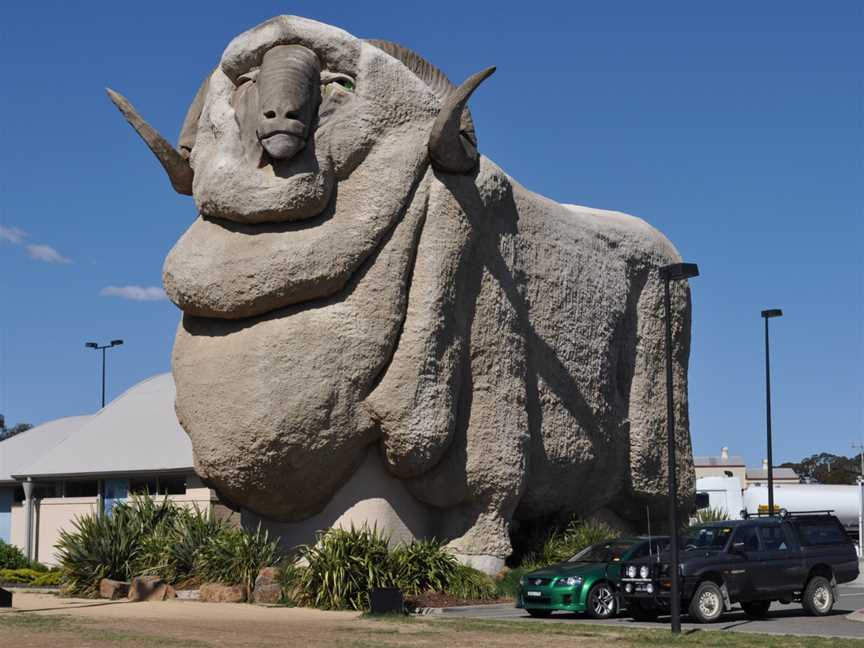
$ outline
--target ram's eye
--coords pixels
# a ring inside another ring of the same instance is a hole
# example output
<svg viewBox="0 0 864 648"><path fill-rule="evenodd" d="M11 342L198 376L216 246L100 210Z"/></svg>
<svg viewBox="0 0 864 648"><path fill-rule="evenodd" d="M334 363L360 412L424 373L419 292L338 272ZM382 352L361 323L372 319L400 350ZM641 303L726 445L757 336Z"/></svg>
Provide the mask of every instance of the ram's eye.
<svg viewBox="0 0 864 648"><path fill-rule="evenodd" d="M346 74L324 71L321 76L322 84L325 87L333 85L338 86L343 90L354 93L355 87L354 79Z"/></svg>
<svg viewBox="0 0 864 648"><path fill-rule="evenodd" d="M237 80L237 86L239 87L246 83L251 81L255 82L260 71L260 68L254 68L248 72L239 76Z"/></svg>

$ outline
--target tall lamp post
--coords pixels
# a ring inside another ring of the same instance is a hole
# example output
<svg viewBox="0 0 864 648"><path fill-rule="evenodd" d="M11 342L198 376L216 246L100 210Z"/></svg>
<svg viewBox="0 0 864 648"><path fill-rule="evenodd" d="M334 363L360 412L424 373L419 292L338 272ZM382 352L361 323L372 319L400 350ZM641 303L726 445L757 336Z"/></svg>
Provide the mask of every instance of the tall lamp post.
<svg viewBox="0 0 864 648"><path fill-rule="evenodd" d="M782 310L778 309L761 310L761 315L764 319L765 343L766 398L767 445L767 471L768 493L768 504L769 516L774 516L773 472L772 428L771 417L770 363L769 352L769 319L782 316Z"/></svg>
<svg viewBox="0 0 864 648"><path fill-rule="evenodd" d="M659 272L664 285L666 357L667 440L669 512L670 546L671 557L670 566L671 588L670 595L671 629L672 633L679 634L681 630L680 617L680 591L677 500L676 448L674 416L673 383L673 355L671 313L670 283L699 276L698 265L688 263L679 263L661 267Z"/></svg>
<svg viewBox="0 0 864 648"><path fill-rule="evenodd" d="M101 407L104 408L105 404L105 387L106 361L105 350L111 348L122 345L124 340L116 339L105 345L99 345L95 342L89 342L85 343L85 347L103 351L102 352L102 378L101 401Z"/></svg>

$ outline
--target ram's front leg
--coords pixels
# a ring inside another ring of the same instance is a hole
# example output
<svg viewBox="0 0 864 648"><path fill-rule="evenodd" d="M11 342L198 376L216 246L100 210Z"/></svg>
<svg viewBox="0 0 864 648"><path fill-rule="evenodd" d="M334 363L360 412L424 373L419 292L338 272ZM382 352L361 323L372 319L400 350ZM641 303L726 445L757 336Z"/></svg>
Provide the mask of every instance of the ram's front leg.
<svg viewBox="0 0 864 648"><path fill-rule="evenodd" d="M454 437L446 454L430 471L408 482L410 490L421 500L442 510L438 537L448 539L450 547L462 561L491 573L498 571L512 550L508 530L513 513L525 488L530 437L526 399L526 345L524 330L513 302L515 295L506 273L499 272L499 264L490 263L478 270L478 284L471 322L468 356L460 393Z"/></svg>
<svg viewBox="0 0 864 648"><path fill-rule="evenodd" d="M433 177L430 170L419 190L427 193L426 213L411 276L405 320L394 355L380 382L364 402L368 410L381 429L384 457L388 470L399 478L411 478L423 474L439 462L451 443L454 433L459 395L462 389L471 303L470 285L478 281L470 275L473 267L471 251L476 234L462 207L443 184Z"/></svg>
<svg viewBox="0 0 864 648"><path fill-rule="evenodd" d="M666 362L664 288L656 268L648 268L636 309L635 354L628 406L630 449L629 495L625 507L632 510L621 511L627 518L643 518L646 504L661 512L665 509L668 490L668 472L666 394ZM691 307L689 286L684 282L672 282L671 287L671 316L673 347L672 358L676 448L676 467L678 483L679 504L684 507L695 489L689 429L687 381L690 344Z"/></svg>

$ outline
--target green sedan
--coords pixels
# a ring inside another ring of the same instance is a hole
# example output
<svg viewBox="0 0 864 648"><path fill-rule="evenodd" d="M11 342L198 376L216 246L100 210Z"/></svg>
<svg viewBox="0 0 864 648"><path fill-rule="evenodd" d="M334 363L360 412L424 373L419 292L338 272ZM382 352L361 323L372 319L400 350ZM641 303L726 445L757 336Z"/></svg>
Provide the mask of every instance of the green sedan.
<svg viewBox="0 0 864 648"><path fill-rule="evenodd" d="M663 550L669 542L667 537L645 537L620 538L589 546L568 560L542 569L533 571L522 576L517 595L516 607L525 609L532 617L546 617L556 610L571 612L586 612L593 618L603 619L615 616L619 610L619 601L617 589L621 563L654 555Z"/></svg>

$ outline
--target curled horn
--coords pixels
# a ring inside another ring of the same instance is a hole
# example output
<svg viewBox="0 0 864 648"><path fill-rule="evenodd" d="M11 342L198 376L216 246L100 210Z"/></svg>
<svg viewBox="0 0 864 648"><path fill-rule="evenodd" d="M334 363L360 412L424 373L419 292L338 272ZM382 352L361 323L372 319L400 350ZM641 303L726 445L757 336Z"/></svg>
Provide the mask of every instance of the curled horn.
<svg viewBox="0 0 864 648"><path fill-rule="evenodd" d="M460 130L461 117L466 104L471 95L481 82L493 74L497 68L490 67L473 75L454 91L445 98L442 108L434 124L429 137L428 148L433 166L440 171L450 173L465 174L473 172L476 168L479 160L476 144L468 137L464 136Z"/></svg>
<svg viewBox="0 0 864 648"><path fill-rule="evenodd" d="M145 121L141 117L127 99L110 88L106 88L109 98L156 156L165 170L176 192L186 195L192 195L192 185L194 173L188 161L163 137Z"/></svg>

